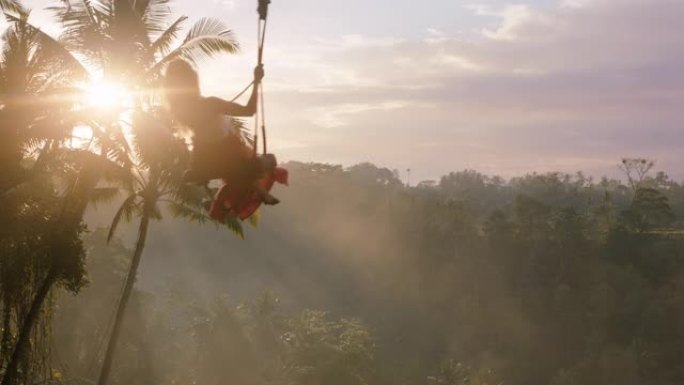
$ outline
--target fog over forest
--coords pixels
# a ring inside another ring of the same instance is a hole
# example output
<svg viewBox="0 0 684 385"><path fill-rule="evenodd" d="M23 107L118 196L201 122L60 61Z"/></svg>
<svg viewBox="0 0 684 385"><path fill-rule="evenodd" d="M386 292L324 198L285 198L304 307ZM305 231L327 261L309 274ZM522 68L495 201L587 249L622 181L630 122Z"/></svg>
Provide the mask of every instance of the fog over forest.
<svg viewBox="0 0 684 385"><path fill-rule="evenodd" d="M439 182L406 187L393 171L366 164L350 167L290 162L292 186L277 190L285 203L264 211L257 229L247 229L244 241L211 224L198 225L172 219L153 224L132 307L135 311L128 315L113 381L131 383L259 383L282 382L306 383L571 384L661 384L678 382L682 336L676 332L684 310L680 303L682 266L681 227L684 211L684 186L653 170L633 186L614 180L593 180L580 174L532 174L507 181L468 170L445 175ZM106 228L88 234L90 285L75 297L60 297L55 315L55 337L70 374L89 378L89 367L110 317L130 246L118 240L107 248L104 243ZM93 213L91 221L108 220L106 205ZM197 357L215 357L209 363Z"/></svg>

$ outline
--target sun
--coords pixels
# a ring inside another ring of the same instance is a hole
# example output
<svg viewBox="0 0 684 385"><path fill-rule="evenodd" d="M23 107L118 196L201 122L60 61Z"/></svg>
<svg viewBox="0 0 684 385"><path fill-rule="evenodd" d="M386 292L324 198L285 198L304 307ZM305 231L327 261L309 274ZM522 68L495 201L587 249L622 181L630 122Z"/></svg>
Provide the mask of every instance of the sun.
<svg viewBox="0 0 684 385"><path fill-rule="evenodd" d="M85 103L89 106L101 109L106 109L110 110L122 108L127 104L130 99L130 92L122 84L111 82L104 80L97 80L85 86Z"/></svg>
<svg viewBox="0 0 684 385"><path fill-rule="evenodd" d="M135 103L133 92L122 83L113 82L100 77L92 80L86 83L81 83L77 85L79 90L77 100L77 108L92 118L105 119L101 122L111 122L111 119L123 121L130 117L131 110ZM78 148L89 145L92 141L93 137L93 129L87 125L79 125L74 128L68 145L73 148ZM126 129L124 129L124 135L126 135Z"/></svg>

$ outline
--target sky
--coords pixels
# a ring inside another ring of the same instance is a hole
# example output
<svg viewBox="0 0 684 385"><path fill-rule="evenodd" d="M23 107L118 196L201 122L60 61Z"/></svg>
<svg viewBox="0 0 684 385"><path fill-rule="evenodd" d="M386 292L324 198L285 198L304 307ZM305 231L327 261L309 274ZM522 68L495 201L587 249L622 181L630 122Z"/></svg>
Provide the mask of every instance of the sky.
<svg viewBox="0 0 684 385"><path fill-rule="evenodd" d="M348 165L366 161L404 172L410 167L413 181L435 179L447 172L468 169L509 177L532 172L562 171L572 173L581 170L590 175L617 175L617 163L624 157L644 157L657 160L658 167L677 179L684 179L684 130L684 22L684 0L521 0L517 1L399 0L272 0L265 53L266 68L265 95L270 150L282 160L314 161ZM256 0L175 0L174 10L195 20L203 16L219 17L234 31L242 47L241 53L202 63L200 72L204 94L230 98L249 82L256 59ZM27 1L35 10L34 22L45 22L44 0ZM56 26L45 25L57 33Z"/></svg>

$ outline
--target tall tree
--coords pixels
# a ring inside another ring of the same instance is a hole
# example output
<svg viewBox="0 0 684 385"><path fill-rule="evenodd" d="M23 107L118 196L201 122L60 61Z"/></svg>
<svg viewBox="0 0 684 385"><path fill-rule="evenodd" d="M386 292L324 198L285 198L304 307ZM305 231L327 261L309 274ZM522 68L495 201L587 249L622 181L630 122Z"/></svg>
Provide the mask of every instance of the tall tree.
<svg viewBox="0 0 684 385"><path fill-rule="evenodd" d="M31 367L27 360L27 351L31 344L30 336L40 317L42 307L49 292L57 283L75 291L81 286L83 275L81 263L83 253L79 238L82 229L81 216L75 213L79 206L81 189L80 181L69 176L69 170L83 168L83 154L71 153L62 145L70 135L74 123L70 111L75 100L68 87L85 76L86 72L77 60L55 39L28 23L29 11L14 1L0 4L10 25L2 37L3 47L0 59L0 144L0 203L3 209L0 218L3 230L0 239L4 257L1 262L3 319L2 358L6 365L1 384L16 383L20 361L26 370ZM61 180L71 187L62 196L53 181ZM41 180L34 178L49 168L53 173L53 178ZM21 375L28 381L30 374L25 371ZM66 178L59 178L60 172ZM14 329L17 338L12 337Z"/></svg>
<svg viewBox="0 0 684 385"><path fill-rule="evenodd" d="M112 231L123 217L129 217L136 210L140 216L138 236L132 260L105 355L98 383L104 385L108 379L127 304L132 290L145 243L150 220L162 218L158 204L164 200L171 200L171 209L177 214L199 220L205 219L201 209L201 198L181 182L181 173L187 158L183 156L183 144L175 140L169 131L171 122L163 117L156 105L154 89L166 64L177 57L193 61L223 53L234 53L239 49L230 32L219 20L207 18L198 20L177 45L176 40L188 18L183 16L173 19L168 0L155 0L140 2L125 0L95 2L67 1L53 8L65 29L65 39L71 48L86 55L100 70L105 78L127 85L137 95L134 99L135 116L132 123L135 140L134 173L128 196L114 219ZM231 222L233 231L242 231L236 222ZM160 141L168 145L160 150ZM105 121L105 125L120 123Z"/></svg>
<svg viewBox="0 0 684 385"><path fill-rule="evenodd" d="M204 207L208 195L202 188L183 183L183 173L189 161L189 154L184 141L174 137L170 129L172 125L170 120L164 118L165 113L161 108L155 111L137 111L133 118L134 151L136 155L135 180L126 198L116 213L110 228L108 239L112 238L118 226L122 220L130 221L134 215L139 218L138 233L130 267L116 313L113 328L108 343L99 382L105 384L109 375L117 343L122 327L125 311L132 292L147 237L150 221L162 219L162 204L166 206L173 216L200 223L210 220ZM238 219L230 219L224 224L242 238L242 227Z"/></svg>

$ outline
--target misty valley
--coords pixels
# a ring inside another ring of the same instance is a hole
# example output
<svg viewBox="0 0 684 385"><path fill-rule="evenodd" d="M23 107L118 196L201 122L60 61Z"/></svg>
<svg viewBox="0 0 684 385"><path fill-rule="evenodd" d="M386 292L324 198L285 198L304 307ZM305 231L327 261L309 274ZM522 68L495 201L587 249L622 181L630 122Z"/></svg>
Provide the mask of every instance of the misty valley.
<svg viewBox="0 0 684 385"><path fill-rule="evenodd" d="M384 384L632 384L677 382L681 340L677 331L684 313L681 295L684 187L662 173L650 172L632 185L609 179L594 180L581 174L534 174L506 180L467 170L407 188L394 171L364 163L347 169L339 166L289 162L293 185L279 191L287 204L264 213L258 229L247 229L243 241L208 223L202 226L171 220L154 224L124 330L112 380L118 383ZM105 243L106 227L87 234L89 284L77 295L57 295L52 334L60 361L49 361L71 383L91 378L131 255L130 242ZM89 221L109 219L104 205Z"/></svg>

